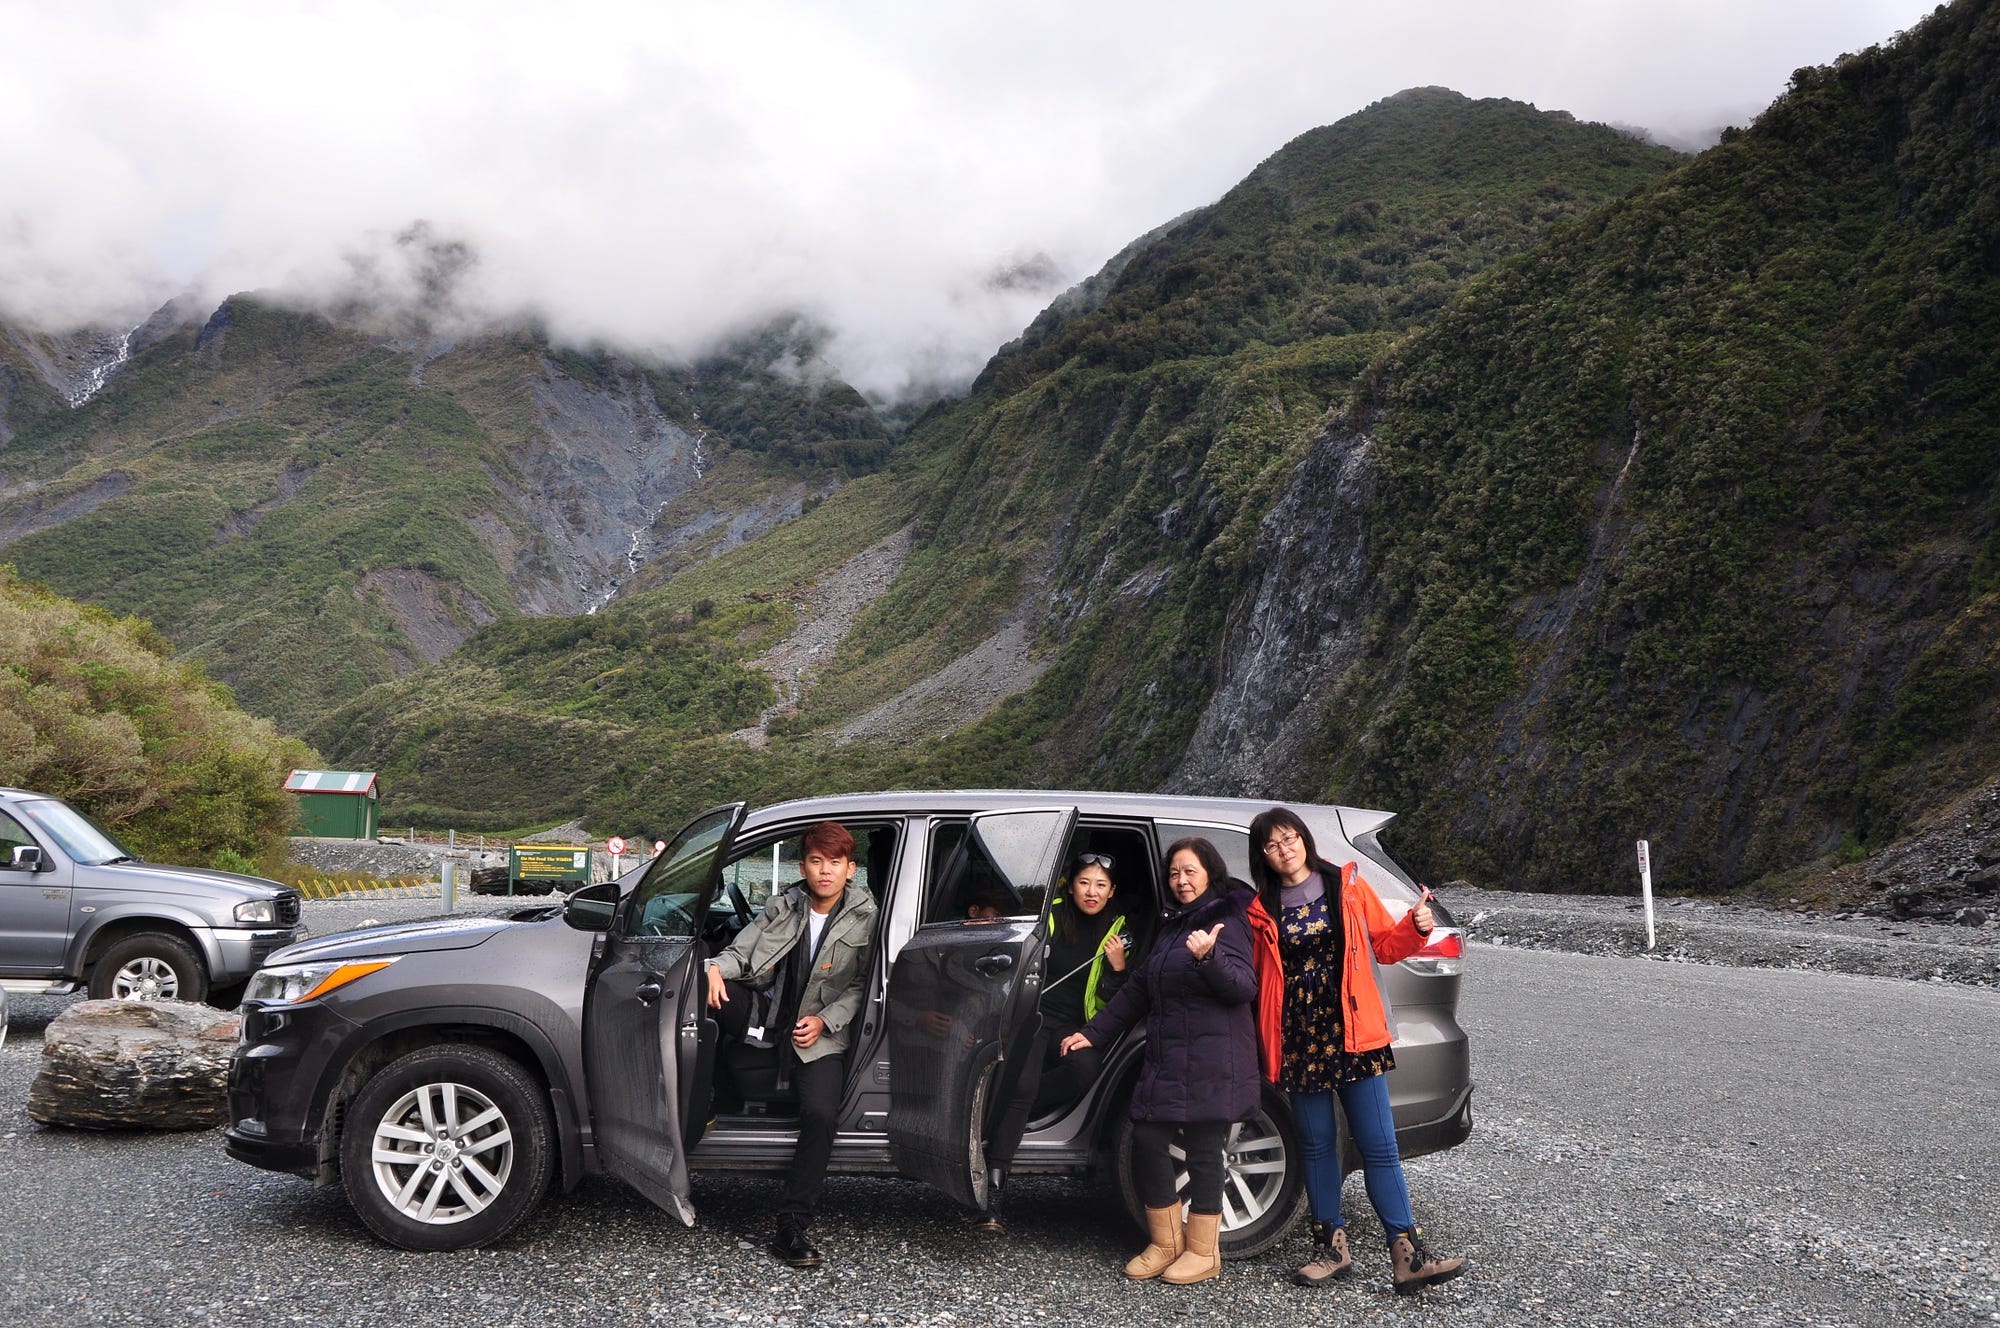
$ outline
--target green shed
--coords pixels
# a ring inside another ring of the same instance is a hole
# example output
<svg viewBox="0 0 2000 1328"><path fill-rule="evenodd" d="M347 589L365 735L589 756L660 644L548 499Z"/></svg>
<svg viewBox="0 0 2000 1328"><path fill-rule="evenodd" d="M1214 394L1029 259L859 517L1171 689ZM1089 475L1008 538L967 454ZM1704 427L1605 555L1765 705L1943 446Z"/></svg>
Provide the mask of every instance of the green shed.
<svg viewBox="0 0 2000 1328"><path fill-rule="evenodd" d="M284 786L299 796L298 832L304 835L332 838L373 839L378 834L379 790L376 772L319 771L293 769Z"/></svg>

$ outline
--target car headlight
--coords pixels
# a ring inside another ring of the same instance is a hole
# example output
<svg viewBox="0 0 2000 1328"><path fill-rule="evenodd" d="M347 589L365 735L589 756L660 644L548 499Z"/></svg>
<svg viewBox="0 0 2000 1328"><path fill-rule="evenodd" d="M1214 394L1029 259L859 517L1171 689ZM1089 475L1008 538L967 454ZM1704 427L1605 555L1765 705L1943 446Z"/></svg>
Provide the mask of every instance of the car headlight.
<svg viewBox="0 0 2000 1328"><path fill-rule="evenodd" d="M401 955L364 960L340 961L267 967L256 972L250 980L243 1000L268 1004L292 1004L312 1000L397 962Z"/></svg>
<svg viewBox="0 0 2000 1328"><path fill-rule="evenodd" d="M236 904L233 911L234 918L238 923L251 924L276 924L276 899L266 899Z"/></svg>

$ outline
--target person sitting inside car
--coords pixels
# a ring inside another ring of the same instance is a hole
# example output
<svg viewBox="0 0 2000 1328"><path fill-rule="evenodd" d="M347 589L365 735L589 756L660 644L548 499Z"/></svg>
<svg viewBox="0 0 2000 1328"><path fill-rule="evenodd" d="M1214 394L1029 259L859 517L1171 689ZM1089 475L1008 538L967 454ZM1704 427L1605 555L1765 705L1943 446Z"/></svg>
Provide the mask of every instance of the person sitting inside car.
<svg viewBox="0 0 2000 1328"><path fill-rule="evenodd" d="M839 823L827 820L802 835L801 882L770 899L761 913L707 967L707 1000L725 1036L774 1041L798 1096L798 1141L783 1191L770 1252L792 1267L817 1267L823 1257L807 1236L832 1152L850 1030L863 1002L877 906L865 887L851 883L857 867L854 836ZM771 988L768 1013L761 1027L749 1024L759 990Z"/></svg>

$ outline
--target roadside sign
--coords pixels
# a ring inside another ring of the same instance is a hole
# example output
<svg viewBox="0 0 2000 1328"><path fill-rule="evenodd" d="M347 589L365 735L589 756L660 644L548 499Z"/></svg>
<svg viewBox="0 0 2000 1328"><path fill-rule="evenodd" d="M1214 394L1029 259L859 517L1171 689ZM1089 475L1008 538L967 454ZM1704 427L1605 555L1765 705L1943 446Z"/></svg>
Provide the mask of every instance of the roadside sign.
<svg viewBox="0 0 2000 1328"><path fill-rule="evenodd" d="M665 851L666 844L664 840L655 840L653 846L653 856L657 856Z"/></svg>
<svg viewBox="0 0 2000 1328"><path fill-rule="evenodd" d="M607 841L607 850L614 855L621 855L625 850L626 842L622 837L614 836Z"/></svg>
<svg viewBox="0 0 2000 1328"><path fill-rule="evenodd" d="M535 845L516 845L510 848L509 874L510 882L527 886L530 890L540 884L542 894L559 882L586 884L590 881L591 850L585 845Z"/></svg>
<svg viewBox="0 0 2000 1328"><path fill-rule="evenodd" d="M1641 839L1636 844L1638 865L1641 879L1642 895L1647 936L1647 951L1655 949L1656 942L1649 848L1648 841Z"/></svg>

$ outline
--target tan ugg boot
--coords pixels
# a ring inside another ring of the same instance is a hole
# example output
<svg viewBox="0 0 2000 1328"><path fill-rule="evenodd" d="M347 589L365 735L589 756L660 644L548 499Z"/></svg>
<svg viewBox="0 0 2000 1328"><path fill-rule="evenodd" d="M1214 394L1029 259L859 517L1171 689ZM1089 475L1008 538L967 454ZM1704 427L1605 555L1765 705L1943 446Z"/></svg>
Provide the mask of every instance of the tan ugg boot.
<svg viewBox="0 0 2000 1328"><path fill-rule="evenodd" d="M1180 1209L1176 1205L1163 1208L1146 1208L1146 1215L1150 1244L1129 1262L1124 1270L1126 1277L1136 1280L1148 1280L1160 1276L1181 1254L1184 1248L1184 1240Z"/></svg>
<svg viewBox="0 0 2000 1328"><path fill-rule="evenodd" d="M1195 1283L1218 1277L1222 1267L1218 1247L1220 1214L1204 1214L1190 1213L1187 1220L1186 1246L1182 1254L1160 1275L1162 1281L1178 1285Z"/></svg>
<svg viewBox="0 0 2000 1328"><path fill-rule="evenodd" d="M1419 1232L1413 1230L1397 1235L1391 1246L1391 1259L1395 1290L1400 1295L1416 1294L1435 1284L1452 1279L1464 1271L1465 1262L1463 1258L1442 1259L1432 1254L1424 1245Z"/></svg>

